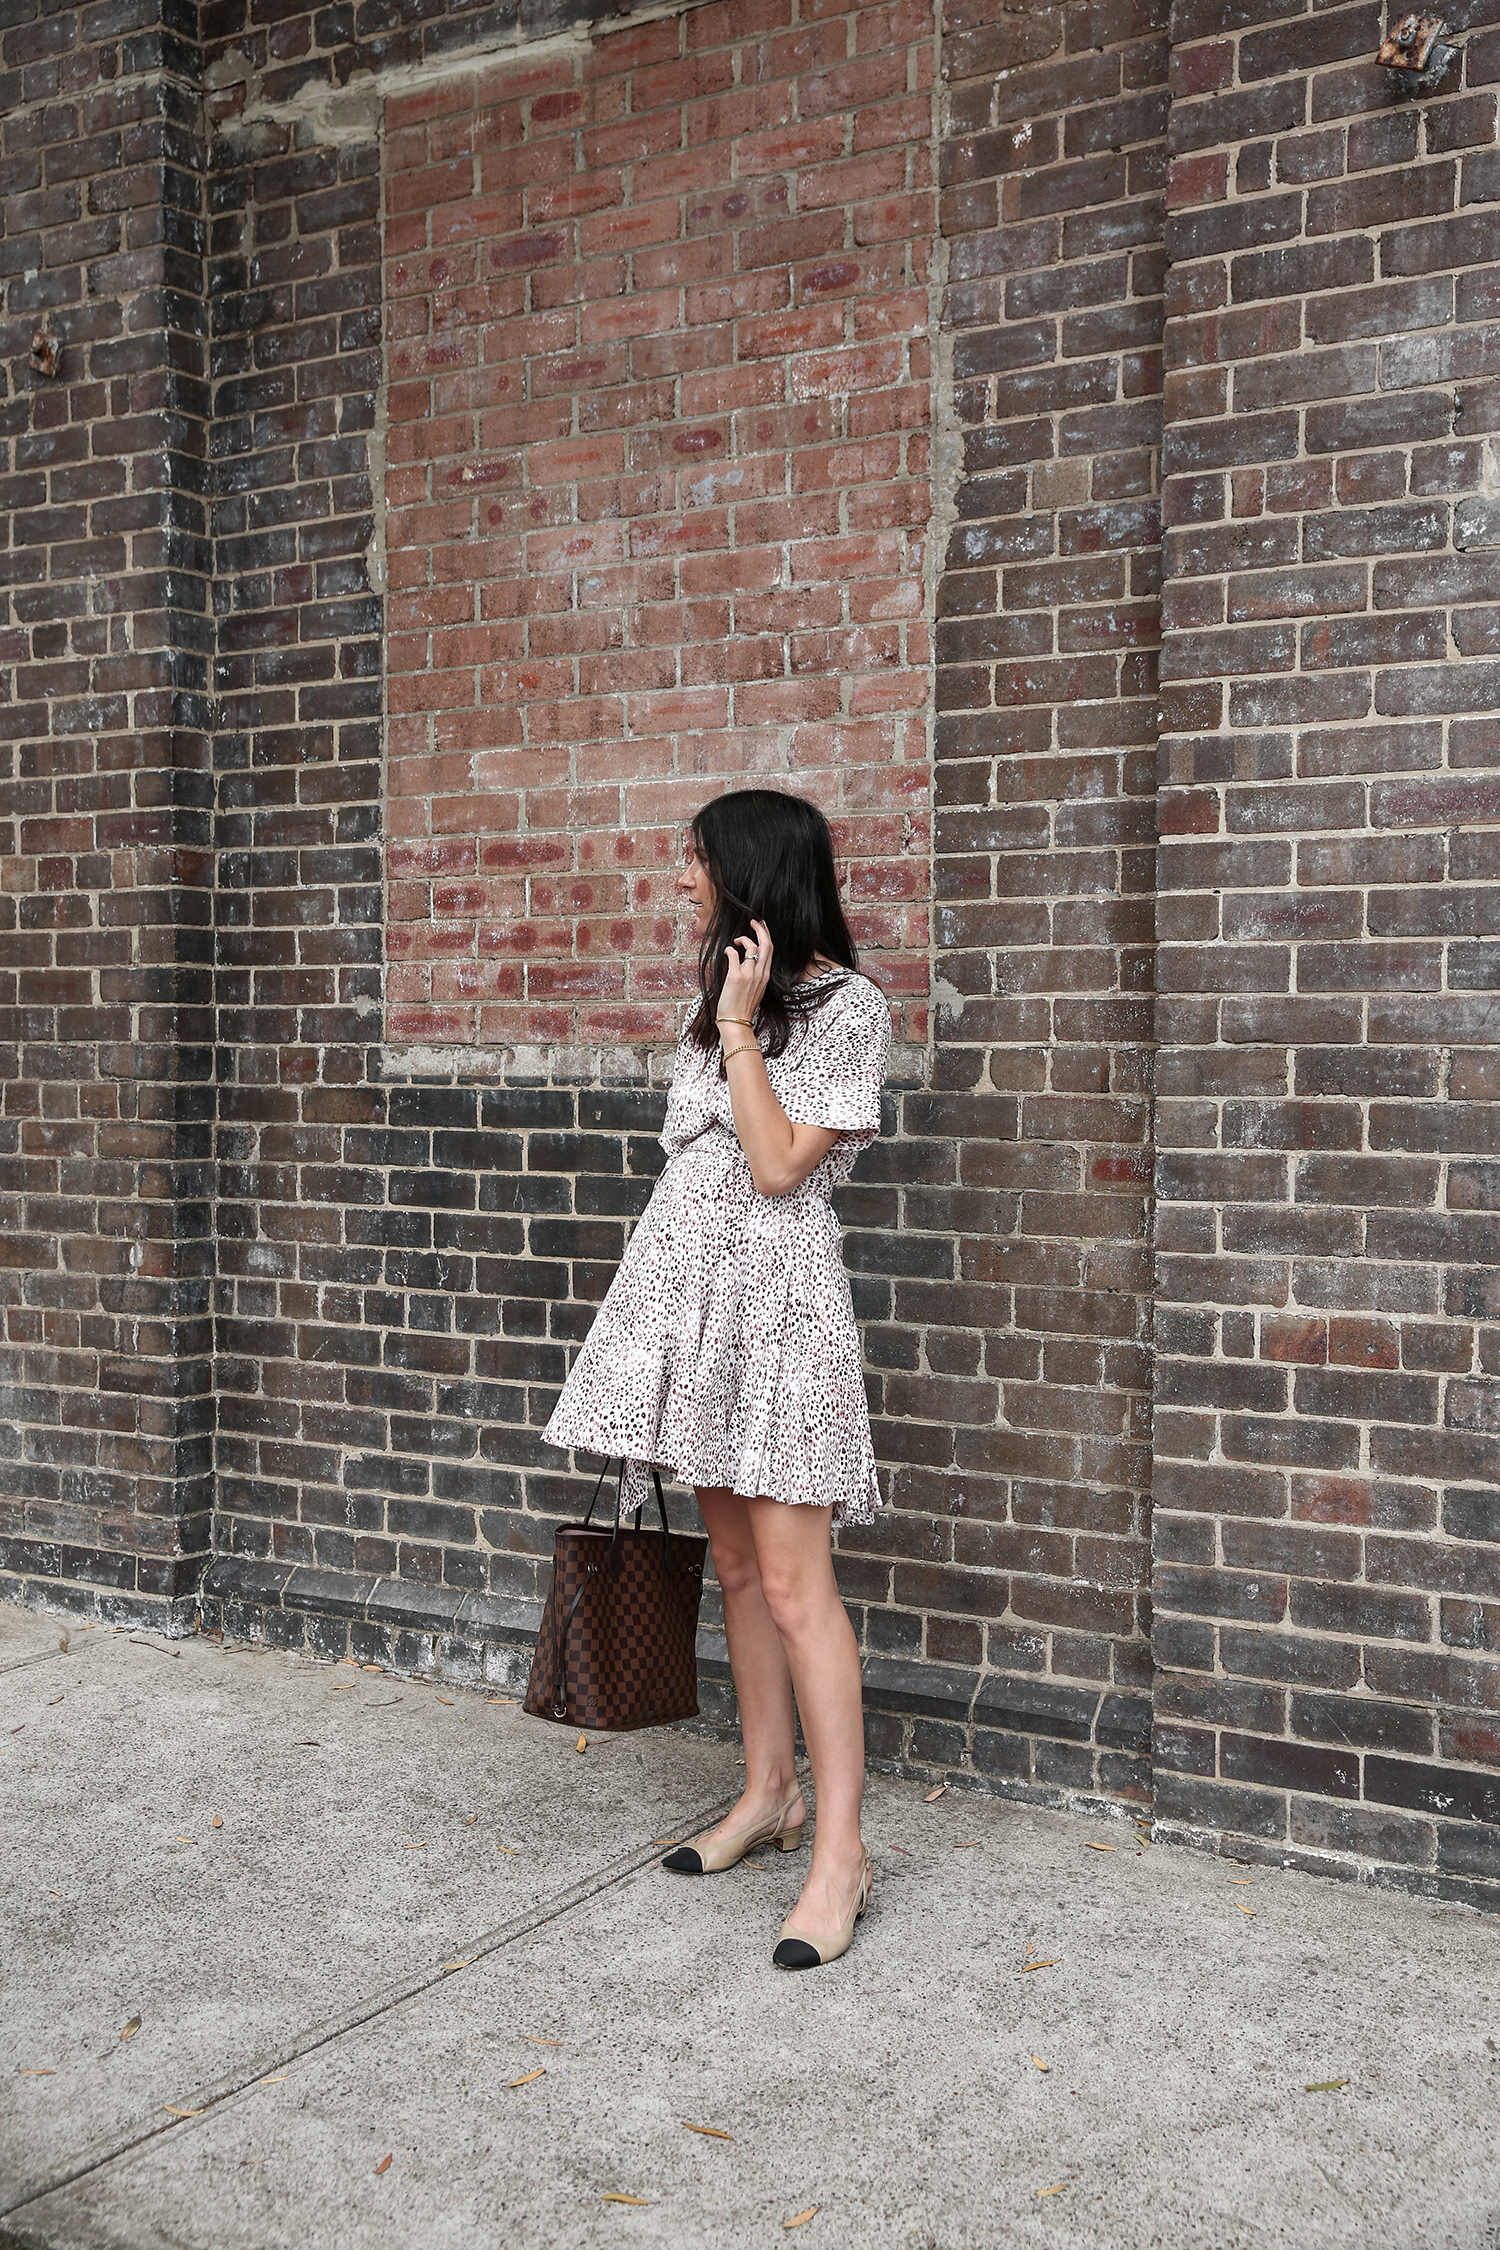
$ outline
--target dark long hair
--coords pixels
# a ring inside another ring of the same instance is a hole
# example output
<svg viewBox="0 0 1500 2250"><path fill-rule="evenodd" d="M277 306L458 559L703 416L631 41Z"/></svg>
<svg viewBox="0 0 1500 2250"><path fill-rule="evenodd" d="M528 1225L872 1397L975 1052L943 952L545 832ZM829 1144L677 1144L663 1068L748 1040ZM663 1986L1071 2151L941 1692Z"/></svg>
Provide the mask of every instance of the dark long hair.
<svg viewBox="0 0 1500 2250"><path fill-rule="evenodd" d="M830 982L798 983L817 956L853 973L858 957L839 899L832 840L827 821L817 807L804 798L774 790L748 789L728 793L706 803L690 824L694 850L714 886L715 902L699 951L700 1004L687 1030L691 1041L710 1054L719 1046L715 1018L726 975L726 949L736 938L752 936L752 917L767 924L774 948L770 981L757 1010L756 1030L771 1057L785 1051L795 1023L813 1013L839 986Z"/></svg>

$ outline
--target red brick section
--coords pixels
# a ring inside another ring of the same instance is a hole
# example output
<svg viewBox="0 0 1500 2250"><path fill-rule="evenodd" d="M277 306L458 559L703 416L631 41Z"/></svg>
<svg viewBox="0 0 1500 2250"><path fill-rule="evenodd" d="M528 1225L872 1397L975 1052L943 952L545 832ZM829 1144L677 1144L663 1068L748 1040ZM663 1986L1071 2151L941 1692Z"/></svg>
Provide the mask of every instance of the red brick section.
<svg viewBox="0 0 1500 2250"><path fill-rule="evenodd" d="M1500 1383L1496 1222L1496 872L1500 865L1499 503L1496 459L1500 34L1492 5L1459 11L1455 55L1433 88L1410 92L1373 62L1383 23L1377 7L1226 9L1219 0L1180 0L1174 15L1161 829L1158 1395L1155 1457L1159 1815L1282 1856L1360 1853L1439 1893L1474 1896L1500 1873Z"/></svg>
<svg viewBox="0 0 1500 2250"><path fill-rule="evenodd" d="M209 1158L207 565L203 542L202 190L192 49L128 10L10 6L0 36L0 288L0 1084L0 1568L59 1604L154 1616L191 1591L208 1536L211 1482ZM58 356L51 376L30 364L38 324L49 329Z"/></svg>
<svg viewBox="0 0 1500 2250"><path fill-rule="evenodd" d="M793 0L732 0L394 99L386 103L388 1039L401 1043L605 1049L670 1044L690 968L678 941L671 888L684 818L724 783L769 780L812 794L834 817L857 937L898 1008L904 1044L926 1040L929 632L925 621L934 26L930 0L794 11Z"/></svg>
<svg viewBox="0 0 1500 2250"><path fill-rule="evenodd" d="M1148 1681L1150 1031L1162 190L1166 58L1163 15L1131 1L1010 13L950 0L943 47L951 104L941 221L951 249L946 304L964 468L939 597L936 773L937 1010L933 1091L904 1101L905 1143L889 1152L891 1176L904 1178L902 1246L912 1261L947 1229L952 1281L916 1264L894 1286L894 1329L871 1336L871 1356L889 1355L883 1430L904 1504L930 1514L893 1525L895 1599L930 1609L927 1650L986 1666L976 1711L1018 1731L974 1746L997 1775L1126 1795L1146 1792L1133 1693Z"/></svg>

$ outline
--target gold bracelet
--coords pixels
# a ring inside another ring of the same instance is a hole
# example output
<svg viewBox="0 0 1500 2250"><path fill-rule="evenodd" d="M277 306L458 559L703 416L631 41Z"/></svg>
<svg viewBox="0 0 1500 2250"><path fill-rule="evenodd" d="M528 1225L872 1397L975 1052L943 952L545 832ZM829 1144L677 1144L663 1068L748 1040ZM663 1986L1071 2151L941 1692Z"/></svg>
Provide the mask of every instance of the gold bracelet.
<svg viewBox="0 0 1500 2250"><path fill-rule="evenodd" d="M726 1062L734 1056L742 1053L753 1052L760 1054L759 1044L751 1043L744 1043L732 1048L722 1049L722 1059Z"/></svg>
<svg viewBox="0 0 1500 2250"><path fill-rule="evenodd" d="M716 1020L716 1024L730 1023L748 1028L753 1028L753 1019L725 1018Z"/></svg>

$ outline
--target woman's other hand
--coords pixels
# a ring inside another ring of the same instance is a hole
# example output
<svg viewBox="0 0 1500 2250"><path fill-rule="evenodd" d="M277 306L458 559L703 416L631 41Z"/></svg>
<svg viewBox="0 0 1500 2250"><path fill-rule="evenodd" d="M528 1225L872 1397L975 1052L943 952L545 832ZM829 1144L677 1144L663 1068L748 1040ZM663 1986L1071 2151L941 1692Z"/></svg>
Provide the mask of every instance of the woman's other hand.
<svg viewBox="0 0 1500 2250"><path fill-rule="evenodd" d="M726 971L724 984L716 1010L716 1024L732 1028L753 1024L755 1014L769 982L773 955L773 946L767 924L752 918L752 935L734 940L725 950Z"/></svg>

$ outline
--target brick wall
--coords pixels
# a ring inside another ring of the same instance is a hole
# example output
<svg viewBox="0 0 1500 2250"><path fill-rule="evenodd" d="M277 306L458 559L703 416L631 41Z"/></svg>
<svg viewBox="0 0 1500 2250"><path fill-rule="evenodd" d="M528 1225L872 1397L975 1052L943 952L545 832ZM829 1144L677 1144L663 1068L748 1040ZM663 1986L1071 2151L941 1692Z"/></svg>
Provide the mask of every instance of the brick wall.
<svg viewBox="0 0 1500 2250"><path fill-rule="evenodd" d="M1030 1794L1154 1805L1166 1834L1480 1900L1498 1895L1492 1285L1489 838L1494 832L1492 176L1500 30L1466 19L1436 83L1406 91L1376 66L1370 8L1230 18L1181 0L1170 41L1143 1L920 13L778 0L587 32L520 58L505 45L572 19L449 5L404 22L233 5L203 29L45 8L3 32L3 779L0 1593L185 1622L214 1519L197 1612L211 1627L492 1679L523 1666L555 1522L582 1486L536 1434L659 1168L660 1052L682 967L667 946L667 844L682 813L723 779L771 770L822 793L850 850L856 907L909 1034L887 1124L841 1201L889 1512L838 1557L866 1660L872 1754ZM811 355L887 349L902 380L803 401ZM462 960L497 980L387 1026L390 969L434 980ZM620 539L610 583L545 562L572 535ZM42 297L64 346L55 379L25 364ZM387 822L403 851L470 848L473 868L384 864ZM754 497L717 501L705 479L744 472ZM698 564L772 582L702 590ZM461 699L400 710L435 676ZM587 727L610 698L623 754ZM827 556L886 555L869 582ZM433 410L386 417L404 382ZM787 594L828 609L803 633Z"/></svg>
<svg viewBox="0 0 1500 2250"><path fill-rule="evenodd" d="M834 819L856 937L897 1008L898 1044L926 1045L929 637L926 621L934 23L929 3L827 10L799 28L783 0L736 0L390 100L384 119L387 364L388 1041L594 1052L670 1049L692 973L672 895L684 822L725 779L779 778L819 800Z"/></svg>
<svg viewBox="0 0 1500 2250"><path fill-rule="evenodd" d="M1441 1892L1500 1873L1500 1688L1496 1486L1500 1356L1494 1283L1494 913L1500 757L1494 430L1497 422L1496 107L1500 39L1483 4L1450 19L1464 35L1433 87L1413 97L1375 63L1378 10L1262 8L1245 28L1216 5L1180 0L1174 15L1158 1034L1161 1041L1156 1451L1158 1814L1189 1829L1231 1832L1277 1854L1362 1852Z"/></svg>
<svg viewBox="0 0 1500 2250"><path fill-rule="evenodd" d="M93 1602L96 1590L168 1603L190 1593L211 1510L208 826L208 579L202 319L203 218L192 13L34 5L7 8L0 36L0 292L0 1306L0 1568L32 1577L57 1601ZM32 366L32 339L41 326L54 340L55 372Z"/></svg>

